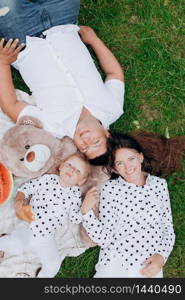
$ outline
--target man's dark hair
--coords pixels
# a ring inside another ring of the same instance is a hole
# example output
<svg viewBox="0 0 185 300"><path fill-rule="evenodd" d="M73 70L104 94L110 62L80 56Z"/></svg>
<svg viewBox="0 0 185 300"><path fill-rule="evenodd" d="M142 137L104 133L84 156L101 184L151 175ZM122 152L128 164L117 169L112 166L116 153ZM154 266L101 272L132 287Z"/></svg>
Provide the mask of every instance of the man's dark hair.
<svg viewBox="0 0 185 300"><path fill-rule="evenodd" d="M98 166L107 166L109 161L109 153L108 151L103 154L99 156L94 158L95 159L90 159L89 162L91 165Z"/></svg>

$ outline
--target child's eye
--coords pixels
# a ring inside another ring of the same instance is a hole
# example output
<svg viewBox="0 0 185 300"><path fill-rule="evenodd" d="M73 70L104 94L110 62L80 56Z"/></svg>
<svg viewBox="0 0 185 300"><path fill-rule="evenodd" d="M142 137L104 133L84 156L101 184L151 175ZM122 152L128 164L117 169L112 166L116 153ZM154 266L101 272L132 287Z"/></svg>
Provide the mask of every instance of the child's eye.
<svg viewBox="0 0 185 300"><path fill-rule="evenodd" d="M80 170L76 169L77 173L80 174L81 173Z"/></svg>

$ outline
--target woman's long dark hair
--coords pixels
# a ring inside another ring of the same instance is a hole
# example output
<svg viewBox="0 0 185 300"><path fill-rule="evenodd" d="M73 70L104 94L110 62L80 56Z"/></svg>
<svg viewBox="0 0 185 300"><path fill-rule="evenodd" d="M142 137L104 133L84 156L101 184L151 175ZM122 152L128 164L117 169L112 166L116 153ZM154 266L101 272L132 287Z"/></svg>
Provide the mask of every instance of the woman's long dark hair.
<svg viewBox="0 0 185 300"><path fill-rule="evenodd" d="M167 176L182 169L182 160L185 155L185 136L179 136L175 137L167 138L157 133L140 132L133 137L141 144L145 151L145 153L150 160L152 167L152 174L159 176Z"/></svg>
<svg viewBox="0 0 185 300"><path fill-rule="evenodd" d="M110 162L110 157L112 149L116 146L114 142L114 137L117 144L120 136L121 137L125 138L124 144L125 142L132 139L133 145L137 142L138 143L135 149L139 152L142 152L145 158L146 164L144 162L143 167L144 169L150 171L151 174L158 176L167 176L171 174L180 170L182 166L182 159L185 155L185 136L179 136L175 137L167 138L157 133L147 132L142 131L135 134L129 135L118 132L114 132L110 131L110 137L107 141L107 151L102 155L94 159L90 160L90 164L98 166L104 166L110 174L110 165L113 166ZM134 146L133 147L130 148L134 149Z"/></svg>
<svg viewBox="0 0 185 300"><path fill-rule="evenodd" d="M185 136L180 136L172 138L166 138L160 134L154 133L141 132L134 135L130 135L117 132L110 132L111 137L107 140L107 145L109 156L109 160L107 168L109 175L112 171L113 166L114 168L115 154L116 150L123 148L135 149L139 153L143 153L144 159L142 166L142 170L157 176L166 176L180 170L182 165L181 162L182 159L185 154Z"/></svg>

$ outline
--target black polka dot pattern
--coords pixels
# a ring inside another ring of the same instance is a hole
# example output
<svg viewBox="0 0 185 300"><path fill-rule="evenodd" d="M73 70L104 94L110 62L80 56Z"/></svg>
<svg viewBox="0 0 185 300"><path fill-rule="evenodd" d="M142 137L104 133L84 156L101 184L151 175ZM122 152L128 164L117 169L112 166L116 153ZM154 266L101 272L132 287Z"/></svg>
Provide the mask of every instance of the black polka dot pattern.
<svg viewBox="0 0 185 300"><path fill-rule="evenodd" d="M156 253L161 254L166 260L173 248L175 237L173 227L169 195L166 181L155 176L148 175L145 186L139 186L126 182L120 177L115 180L109 180L103 187L101 191L100 207L99 216L99 221L95 216L92 210L83 216L83 224L87 232L93 241L100 245L101 247L98 265L108 265L110 259L117 255L122 257L123 266L127 267L131 267L139 263L141 264L148 257Z"/></svg>
<svg viewBox="0 0 185 300"><path fill-rule="evenodd" d="M59 176L55 175L47 175L49 174L31 180L23 184L18 190L24 193L27 198L32 195L30 203L35 220L30 223L30 227L33 237L46 237L51 234L54 235L56 230L59 226L63 226L68 220L68 219L75 224L79 224L82 220L80 211L81 203L81 193L79 187L75 186L70 188L65 188L61 186L59 180Z"/></svg>

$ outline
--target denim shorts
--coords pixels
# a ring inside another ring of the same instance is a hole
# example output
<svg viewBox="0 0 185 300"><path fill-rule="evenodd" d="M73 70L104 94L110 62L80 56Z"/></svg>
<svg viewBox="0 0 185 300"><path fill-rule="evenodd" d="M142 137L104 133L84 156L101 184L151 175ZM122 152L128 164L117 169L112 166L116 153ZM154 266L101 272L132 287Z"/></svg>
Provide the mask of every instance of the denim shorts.
<svg viewBox="0 0 185 300"><path fill-rule="evenodd" d="M0 37L4 37L6 41L11 38L18 38L21 43L25 43L25 39L26 35L33 36L38 36L44 31L54 26L68 24L76 24L79 12L80 4L80 0L15 0L0 0Z"/></svg>

